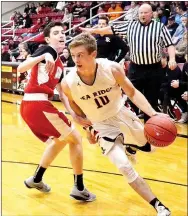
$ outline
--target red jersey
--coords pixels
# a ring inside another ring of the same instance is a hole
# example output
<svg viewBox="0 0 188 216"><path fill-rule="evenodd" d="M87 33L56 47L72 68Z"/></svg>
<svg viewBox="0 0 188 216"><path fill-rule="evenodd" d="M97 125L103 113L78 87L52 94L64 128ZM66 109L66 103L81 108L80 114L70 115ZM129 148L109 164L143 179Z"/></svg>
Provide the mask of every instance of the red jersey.
<svg viewBox="0 0 188 216"><path fill-rule="evenodd" d="M55 62L55 66L53 72L50 73L50 74L46 72L45 67L45 60L39 63L32 68L30 73L30 77L27 85L24 90L25 93L43 93L48 94L49 97L53 96L56 85L60 82L63 77L63 65L57 53L52 47L48 46L42 46L44 47L40 47L31 57L36 57L41 55L45 53L50 53L53 57Z"/></svg>

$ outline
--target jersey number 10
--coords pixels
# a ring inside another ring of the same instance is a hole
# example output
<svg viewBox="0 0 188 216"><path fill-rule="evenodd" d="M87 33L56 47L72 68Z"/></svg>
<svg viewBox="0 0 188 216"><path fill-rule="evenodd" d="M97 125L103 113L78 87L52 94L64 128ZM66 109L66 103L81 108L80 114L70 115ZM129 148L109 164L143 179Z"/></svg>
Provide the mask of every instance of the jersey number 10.
<svg viewBox="0 0 188 216"><path fill-rule="evenodd" d="M97 106L97 110L98 109L102 107L110 102L109 98L105 95L106 96L101 96L97 98L94 99Z"/></svg>

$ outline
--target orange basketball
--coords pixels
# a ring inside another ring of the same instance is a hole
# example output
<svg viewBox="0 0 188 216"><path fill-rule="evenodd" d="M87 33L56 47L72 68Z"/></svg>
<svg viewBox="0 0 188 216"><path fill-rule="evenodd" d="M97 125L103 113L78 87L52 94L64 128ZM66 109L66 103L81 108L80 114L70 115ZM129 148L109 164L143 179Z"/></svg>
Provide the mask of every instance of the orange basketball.
<svg viewBox="0 0 188 216"><path fill-rule="evenodd" d="M144 129L144 133L149 143L154 146L159 147L164 147L170 145L175 139L177 135L177 129L174 123L168 118L163 116L157 115L152 117L145 123Z"/></svg>

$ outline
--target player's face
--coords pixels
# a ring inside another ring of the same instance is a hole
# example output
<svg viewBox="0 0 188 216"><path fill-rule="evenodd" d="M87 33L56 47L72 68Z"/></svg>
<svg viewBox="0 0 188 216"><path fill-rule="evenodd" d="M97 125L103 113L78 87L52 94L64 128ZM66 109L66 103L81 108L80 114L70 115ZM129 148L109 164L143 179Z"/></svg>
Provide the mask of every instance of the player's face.
<svg viewBox="0 0 188 216"><path fill-rule="evenodd" d="M97 52L95 51L90 54L88 52L86 48L84 48L86 47L82 45L74 48L70 48L72 49L70 50L72 58L76 66L78 71L80 71L89 70L90 68L91 62L92 64L94 60L95 60Z"/></svg>
<svg viewBox="0 0 188 216"><path fill-rule="evenodd" d="M46 40L48 44L57 49L59 49L64 48L65 44L65 38L66 40L64 32L63 27L59 26L54 26L56 27L52 27L50 32L50 36L45 38L47 39Z"/></svg>

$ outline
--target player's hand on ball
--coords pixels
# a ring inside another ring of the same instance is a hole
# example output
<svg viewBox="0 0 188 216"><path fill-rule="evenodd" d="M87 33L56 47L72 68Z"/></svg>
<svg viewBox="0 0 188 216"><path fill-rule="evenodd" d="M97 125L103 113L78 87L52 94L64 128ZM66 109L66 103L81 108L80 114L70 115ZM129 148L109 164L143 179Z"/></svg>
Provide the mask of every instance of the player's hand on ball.
<svg viewBox="0 0 188 216"><path fill-rule="evenodd" d="M52 55L50 53L46 53L45 56L46 65L45 68L47 72L48 74L49 72L49 74L53 72L55 66L55 62Z"/></svg>
<svg viewBox="0 0 188 216"><path fill-rule="evenodd" d="M169 119L173 122L174 122L174 118L173 120L169 115L164 113L156 112L155 116L156 115L160 115L158 116L164 117Z"/></svg>

